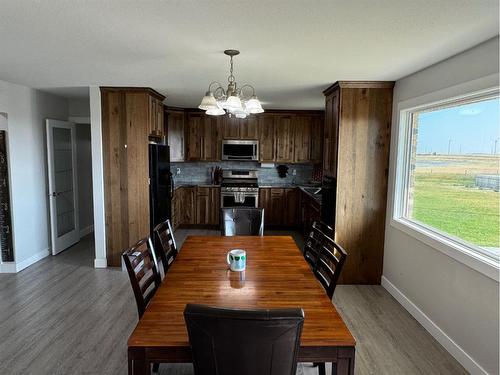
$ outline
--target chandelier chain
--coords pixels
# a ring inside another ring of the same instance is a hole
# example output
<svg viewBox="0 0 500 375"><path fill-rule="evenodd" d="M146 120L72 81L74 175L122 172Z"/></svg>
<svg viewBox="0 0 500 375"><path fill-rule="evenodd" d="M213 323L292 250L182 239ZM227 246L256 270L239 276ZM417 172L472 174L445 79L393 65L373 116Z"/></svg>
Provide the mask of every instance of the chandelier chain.
<svg viewBox="0 0 500 375"><path fill-rule="evenodd" d="M235 82L235 78L233 74L233 56L230 56L230 74L228 78L228 82L231 83Z"/></svg>

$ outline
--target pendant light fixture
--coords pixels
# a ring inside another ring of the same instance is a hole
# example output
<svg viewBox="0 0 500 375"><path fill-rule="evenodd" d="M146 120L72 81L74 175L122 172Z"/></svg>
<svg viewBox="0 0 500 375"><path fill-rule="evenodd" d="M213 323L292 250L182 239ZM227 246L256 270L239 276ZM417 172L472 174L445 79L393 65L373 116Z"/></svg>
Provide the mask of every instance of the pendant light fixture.
<svg viewBox="0 0 500 375"><path fill-rule="evenodd" d="M226 91L220 83L215 81L210 84L198 108L205 110L207 115L219 116L227 113L230 117L234 116L238 118L245 118L251 114L256 114L264 112L261 103L255 94L255 90L253 86L246 84L239 88L237 86L236 80L233 74L233 57L241 53L237 50L225 50L224 53L230 57L230 74L228 77L228 85ZM245 95L245 89L248 95Z"/></svg>

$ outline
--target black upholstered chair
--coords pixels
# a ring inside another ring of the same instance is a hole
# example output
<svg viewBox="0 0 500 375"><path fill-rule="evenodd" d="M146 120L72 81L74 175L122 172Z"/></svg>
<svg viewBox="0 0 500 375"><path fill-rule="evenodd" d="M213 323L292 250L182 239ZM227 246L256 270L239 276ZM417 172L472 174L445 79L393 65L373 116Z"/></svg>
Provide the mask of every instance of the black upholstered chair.
<svg viewBox="0 0 500 375"><path fill-rule="evenodd" d="M223 236L252 235L262 236L264 232L264 208L259 208L239 207L237 208L222 208L220 217L221 223L221 231Z"/></svg>
<svg viewBox="0 0 500 375"><path fill-rule="evenodd" d="M141 318L145 311L147 306L151 300L161 283L160 276L157 269L155 257L151 243L151 239L148 237L139 241L121 255L123 259L128 273L136 301L139 318Z"/></svg>
<svg viewBox="0 0 500 375"><path fill-rule="evenodd" d="M302 309L250 310L226 309L209 307L200 305L188 304L185 309L184 314L191 347L195 375L292 375L296 374L297 359L304 316Z"/></svg>
<svg viewBox="0 0 500 375"><path fill-rule="evenodd" d="M178 252L173 232L170 221L167 218L167 220L157 225L154 229L154 244L157 255L158 254L162 264L163 274L165 276L171 264L174 260L178 253Z"/></svg>

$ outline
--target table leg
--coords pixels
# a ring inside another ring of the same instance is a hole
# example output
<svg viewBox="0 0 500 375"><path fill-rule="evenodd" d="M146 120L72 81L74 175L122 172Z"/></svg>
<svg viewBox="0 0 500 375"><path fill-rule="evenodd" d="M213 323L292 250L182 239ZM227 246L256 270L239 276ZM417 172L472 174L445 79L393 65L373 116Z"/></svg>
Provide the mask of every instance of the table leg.
<svg viewBox="0 0 500 375"><path fill-rule="evenodd" d="M133 360L129 360L129 375L150 375L151 373L151 365L148 361L135 359Z"/></svg>
<svg viewBox="0 0 500 375"><path fill-rule="evenodd" d="M351 349L347 349L339 350L339 356L336 364L332 364L332 375L354 375L354 371L355 349L353 348Z"/></svg>

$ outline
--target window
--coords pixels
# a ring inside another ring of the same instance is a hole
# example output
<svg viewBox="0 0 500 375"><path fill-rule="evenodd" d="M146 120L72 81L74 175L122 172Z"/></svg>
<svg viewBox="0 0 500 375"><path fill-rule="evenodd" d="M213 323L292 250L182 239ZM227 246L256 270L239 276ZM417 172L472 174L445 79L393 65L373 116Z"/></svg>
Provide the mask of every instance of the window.
<svg viewBox="0 0 500 375"><path fill-rule="evenodd" d="M467 248L497 263L500 257L500 181L499 98L497 90L419 107L401 111L400 124L400 151L397 169L396 199L394 217L397 221L411 224L423 232Z"/></svg>

